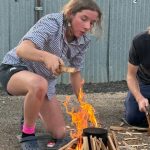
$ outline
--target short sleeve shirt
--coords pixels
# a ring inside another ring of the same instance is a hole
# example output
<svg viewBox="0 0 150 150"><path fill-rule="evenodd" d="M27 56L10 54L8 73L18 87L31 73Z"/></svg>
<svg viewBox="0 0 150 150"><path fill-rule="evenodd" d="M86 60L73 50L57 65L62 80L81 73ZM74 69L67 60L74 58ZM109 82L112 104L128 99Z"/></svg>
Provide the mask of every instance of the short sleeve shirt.
<svg viewBox="0 0 150 150"><path fill-rule="evenodd" d="M81 36L80 38L76 39L70 43L67 42L65 36L65 32L66 28L64 22L63 14L61 13L53 13L45 16L40 19L24 36L21 40L20 43L24 40L30 40L35 44L38 49L49 52L61 58L72 67L74 67L80 70L83 68L85 53L90 41L86 35ZM28 60L20 58L16 55L16 48L14 48L6 54L2 62L2 63L7 64L22 64L27 66L29 70L38 74L42 76L46 79L47 79L49 84L48 92L48 96L50 99L51 91L55 92L54 89L53 89L56 83L56 77L54 76L53 75L51 71L47 69L43 63L39 62L35 62Z"/></svg>
<svg viewBox="0 0 150 150"><path fill-rule="evenodd" d="M149 35L148 31L144 31L146 32L143 32L134 37L129 53L129 62L134 65L139 67L138 70L137 75L137 79L138 77L139 82L146 84L150 84L150 33Z"/></svg>

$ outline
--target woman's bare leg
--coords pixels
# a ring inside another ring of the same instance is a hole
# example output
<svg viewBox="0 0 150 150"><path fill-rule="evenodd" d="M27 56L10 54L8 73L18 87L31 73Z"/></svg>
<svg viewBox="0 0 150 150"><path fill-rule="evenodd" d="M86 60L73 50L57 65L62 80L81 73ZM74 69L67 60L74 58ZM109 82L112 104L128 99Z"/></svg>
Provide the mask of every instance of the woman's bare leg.
<svg viewBox="0 0 150 150"><path fill-rule="evenodd" d="M60 139L64 137L66 132L65 125L65 123L62 111L61 112L61 107L59 102L56 98L55 96L50 100L47 99L49 98L46 98L41 108L41 114L40 112L43 122L44 120L44 124L49 132L52 134L53 138Z"/></svg>
<svg viewBox="0 0 150 150"><path fill-rule="evenodd" d="M47 82L44 78L31 72L27 71L21 71L19 72L14 74L9 81L7 87L8 92L13 95L25 95L24 102L24 123L30 127L30 126L33 127L34 125L43 102L45 98L45 96L47 92L47 86L48 88Z"/></svg>

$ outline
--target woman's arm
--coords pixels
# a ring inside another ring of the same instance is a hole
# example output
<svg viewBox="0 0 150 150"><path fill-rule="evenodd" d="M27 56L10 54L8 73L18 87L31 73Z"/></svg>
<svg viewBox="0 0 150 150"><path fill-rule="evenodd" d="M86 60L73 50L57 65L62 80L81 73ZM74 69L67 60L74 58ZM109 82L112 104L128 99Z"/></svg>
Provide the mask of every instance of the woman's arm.
<svg viewBox="0 0 150 150"><path fill-rule="evenodd" d="M131 92L135 98L139 106L139 110L142 111L146 112L144 111L146 111L146 106L150 105L149 104L147 99L141 94L139 85L136 75L137 77L137 74L138 66L135 66L130 63L128 63L127 79L127 81L128 87Z"/></svg>
<svg viewBox="0 0 150 150"><path fill-rule="evenodd" d="M71 86L72 84L73 90L74 92L77 97L77 99L79 94L80 88L82 88L83 83L81 82L83 82L80 71L77 72L73 73L72 72L70 76L71 82Z"/></svg>
<svg viewBox="0 0 150 150"><path fill-rule="evenodd" d="M18 57L32 61L40 62L45 64L47 68L47 69L51 70L54 74L57 74L56 70L59 68L59 65L63 65L64 64L61 58L57 57L57 56L45 51L37 49L35 44L31 41L29 40L25 40L21 42L16 49L16 54L17 52Z"/></svg>

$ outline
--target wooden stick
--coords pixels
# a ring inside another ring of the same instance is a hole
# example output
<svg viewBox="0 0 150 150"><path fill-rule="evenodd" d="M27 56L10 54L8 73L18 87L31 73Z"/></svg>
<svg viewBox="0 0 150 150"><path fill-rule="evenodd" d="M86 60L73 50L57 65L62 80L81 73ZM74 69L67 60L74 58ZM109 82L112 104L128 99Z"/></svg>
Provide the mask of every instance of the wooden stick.
<svg viewBox="0 0 150 150"><path fill-rule="evenodd" d="M137 147L148 146L148 144L144 144L132 145L127 144L125 141L122 141L126 148L130 149L131 150L131 149L134 150L135 148L133 147ZM123 149L123 146L119 146L122 147Z"/></svg>
<svg viewBox="0 0 150 150"><path fill-rule="evenodd" d="M110 130L117 131L122 131L133 130L144 131L148 131L148 128L142 128L133 126L131 127L123 128L125 127L115 126L110 126Z"/></svg>
<svg viewBox="0 0 150 150"><path fill-rule="evenodd" d="M132 135L142 135L143 133L136 132L132 132Z"/></svg>
<svg viewBox="0 0 150 150"><path fill-rule="evenodd" d="M146 113L147 121L150 129L150 107L146 107Z"/></svg>
<svg viewBox="0 0 150 150"><path fill-rule="evenodd" d="M129 150L135 150L133 148L124 141L122 141L125 146L126 149Z"/></svg>
<svg viewBox="0 0 150 150"><path fill-rule="evenodd" d="M74 73L78 71L76 68L64 66L60 66L60 72L73 73Z"/></svg>
<svg viewBox="0 0 150 150"><path fill-rule="evenodd" d="M83 136L83 149L85 150L89 150L88 138L85 136Z"/></svg>
<svg viewBox="0 0 150 150"><path fill-rule="evenodd" d="M95 137L93 137L93 141L95 148L95 150L97 150L96 141L95 142Z"/></svg>
<svg viewBox="0 0 150 150"><path fill-rule="evenodd" d="M137 140L139 138L135 137L137 138L124 138L125 141L132 140Z"/></svg>
<svg viewBox="0 0 150 150"><path fill-rule="evenodd" d="M134 135L130 132L125 132L129 135L131 136Z"/></svg>
<svg viewBox="0 0 150 150"><path fill-rule="evenodd" d="M98 141L100 141L102 149L103 150L107 150L107 149L103 142L101 138L99 138Z"/></svg>
<svg viewBox="0 0 150 150"><path fill-rule="evenodd" d="M147 121L150 129L150 122L149 113L146 113Z"/></svg>
<svg viewBox="0 0 150 150"><path fill-rule="evenodd" d="M98 147L97 146L97 150L103 150L101 142L96 138L96 142Z"/></svg>
<svg viewBox="0 0 150 150"><path fill-rule="evenodd" d="M72 146L73 144L77 143L77 140L79 139L76 138L74 139L67 144L57 150L63 150L67 149L67 148Z"/></svg>
<svg viewBox="0 0 150 150"><path fill-rule="evenodd" d="M150 136L150 115L148 111L146 112L146 116L149 128L148 126L148 133Z"/></svg>
<svg viewBox="0 0 150 150"><path fill-rule="evenodd" d="M98 141L97 137L94 137L95 144L96 148L96 150L100 150L101 149L101 145L103 144L99 144Z"/></svg>
<svg viewBox="0 0 150 150"><path fill-rule="evenodd" d="M108 148L111 150L116 150L115 146L112 140L110 135L108 135Z"/></svg>
<svg viewBox="0 0 150 150"><path fill-rule="evenodd" d="M92 136L90 136L91 149L92 150L96 150L95 142Z"/></svg>
<svg viewBox="0 0 150 150"><path fill-rule="evenodd" d="M110 126L110 130L119 131L126 131L127 129L123 127L117 126Z"/></svg>
<svg viewBox="0 0 150 150"><path fill-rule="evenodd" d="M100 150L101 149L101 145L99 145L99 142L98 144L97 139L95 139L96 150Z"/></svg>
<svg viewBox="0 0 150 150"><path fill-rule="evenodd" d="M116 150L119 150L119 147L116 135L114 131L110 132L112 133L112 137L116 148Z"/></svg>
<svg viewBox="0 0 150 150"><path fill-rule="evenodd" d="M128 127L127 130L132 130L143 131L147 131L149 129L147 128L138 127L132 126L134 127Z"/></svg>

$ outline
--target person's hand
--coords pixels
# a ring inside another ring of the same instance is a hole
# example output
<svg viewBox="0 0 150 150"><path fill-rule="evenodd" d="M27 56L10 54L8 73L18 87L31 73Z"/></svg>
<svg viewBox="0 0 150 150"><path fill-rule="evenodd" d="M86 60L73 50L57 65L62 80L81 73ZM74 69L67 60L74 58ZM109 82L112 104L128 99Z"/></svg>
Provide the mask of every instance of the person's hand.
<svg viewBox="0 0 150 150"><path fill-rule="evenodd" d="M149 102L148 99L143 97L143 98L138 101L139 109L141 112L146 112L147 111L146 108L147 107L149 106Z"/></svg>
<svg viewBox="0 0 150 150"><path fill-rule="evenodd" d="M63 60L59 57L55 55L51 54L47 54L45 57L44 62L48 70L51 70L53 74L57 76L58 75L60 74L59 69L60 65L64 65L64 64Z"/></svg>

